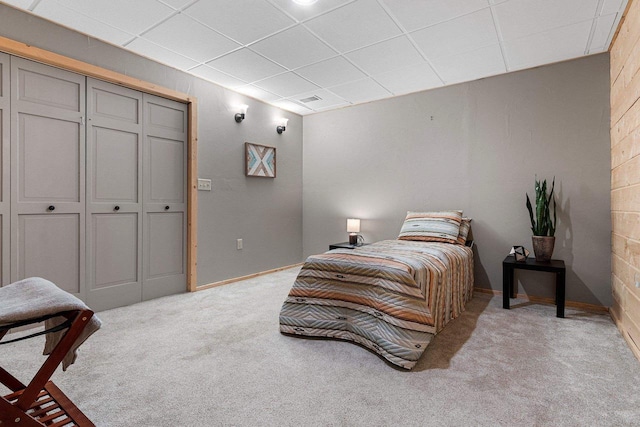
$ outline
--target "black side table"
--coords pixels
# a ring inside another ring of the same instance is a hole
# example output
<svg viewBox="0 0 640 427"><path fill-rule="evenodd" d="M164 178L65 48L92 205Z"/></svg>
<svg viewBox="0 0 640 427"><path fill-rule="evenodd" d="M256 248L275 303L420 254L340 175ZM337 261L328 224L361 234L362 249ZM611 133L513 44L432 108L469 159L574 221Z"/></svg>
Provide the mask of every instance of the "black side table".
<svg viewBox="0 0 640 427"><path fill-rule="evenodd" d="M343 243L338 243L330 244L329 249L329 250L338 249L354 249L354 248L363 246L368 245L368 243L364 243L360 245L354 245L350 244L347 242L341 242Z"/></svg>
<svg viewBox="0 0 640 427"><path fill-rule="evenodd" d="M514 278L514 270L518 269L540 271L554 273L556 274L556 292L557 318L564 318L565 300L565 288L566 268L563 260L551 260L548 262L538 262L534 258L530 258L523 262L517 262L513 256L507 256L503 261L503 309L510 309L510 298L516 298Z"/></svg>

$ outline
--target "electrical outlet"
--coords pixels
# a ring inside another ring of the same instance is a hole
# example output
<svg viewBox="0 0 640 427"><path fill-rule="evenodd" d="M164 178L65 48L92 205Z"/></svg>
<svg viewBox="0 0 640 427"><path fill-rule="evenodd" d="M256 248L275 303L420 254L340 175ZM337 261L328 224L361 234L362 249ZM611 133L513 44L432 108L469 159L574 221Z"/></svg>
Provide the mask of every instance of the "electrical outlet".
<svg viewBox="0 0 640 427"><path fill-rule="evenodd" d="M237 239L237 248L238 250L242 250L243 248L243 239Z"/></svg>
<svg viewBox="0 0 640 427"><path fill-rule="evenodd" d="M211 191L212 187L211 186L211 179L203 179L199 178L198 181L198 190L205 191Z"/></svg>

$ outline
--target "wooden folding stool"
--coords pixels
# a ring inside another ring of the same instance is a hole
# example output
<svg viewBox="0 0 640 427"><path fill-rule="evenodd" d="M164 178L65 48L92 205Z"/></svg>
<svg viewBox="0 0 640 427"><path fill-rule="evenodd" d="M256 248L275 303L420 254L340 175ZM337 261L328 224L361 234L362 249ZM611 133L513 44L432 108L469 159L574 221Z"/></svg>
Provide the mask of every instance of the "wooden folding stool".
<svg viewBox="0 0 640 427"><path fill-rule="evenodd" d="M66 320L61 324L50 329L0 343L5 344L68 328L65 334L55 347L31 381L26 386L0 366L0 382L13 392L0 398L0 427L14 426L37 427L73 427L95 426L56 385L49 379L77 340L93 315L93 311L88 309L67 311L55 314L0 326L0 341L11 328L13 328L41 322L54 317L63 316Z"/></svg>

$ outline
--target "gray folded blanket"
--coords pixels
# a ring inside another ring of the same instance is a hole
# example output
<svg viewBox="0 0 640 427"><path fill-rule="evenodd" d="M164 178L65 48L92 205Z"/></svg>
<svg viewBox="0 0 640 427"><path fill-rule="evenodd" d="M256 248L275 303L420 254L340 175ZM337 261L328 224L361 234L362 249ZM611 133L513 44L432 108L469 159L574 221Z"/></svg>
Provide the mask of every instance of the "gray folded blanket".
<svg viewBox="0 0 640 427"><path fill-rule="evenodd" d="M0 288L0 326L72 310L84 310L89 309L82 301L58 287L50 281L37 277L31 277ZM101 322L95 314L64 358L62 364L64 370L76 361L78 347L91 335L101 327ZM46 333L44 355L50 354L65 334L67 329L56 332ZM45 321L45 329L52 328L62 323L67 319L62 316L57 316Z"/></svg>

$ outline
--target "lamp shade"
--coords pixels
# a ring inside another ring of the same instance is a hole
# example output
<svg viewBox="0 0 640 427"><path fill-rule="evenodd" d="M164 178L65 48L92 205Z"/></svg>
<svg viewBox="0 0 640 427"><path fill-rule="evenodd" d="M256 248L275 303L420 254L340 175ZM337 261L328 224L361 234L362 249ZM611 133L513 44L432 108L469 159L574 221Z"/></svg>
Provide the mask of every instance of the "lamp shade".
<svg viewBox="0 0 640 427"><path fill-rule="evenodd" d="M352 233L359 233L360 231L360 219L347 219L347 232Z"/></svg>

